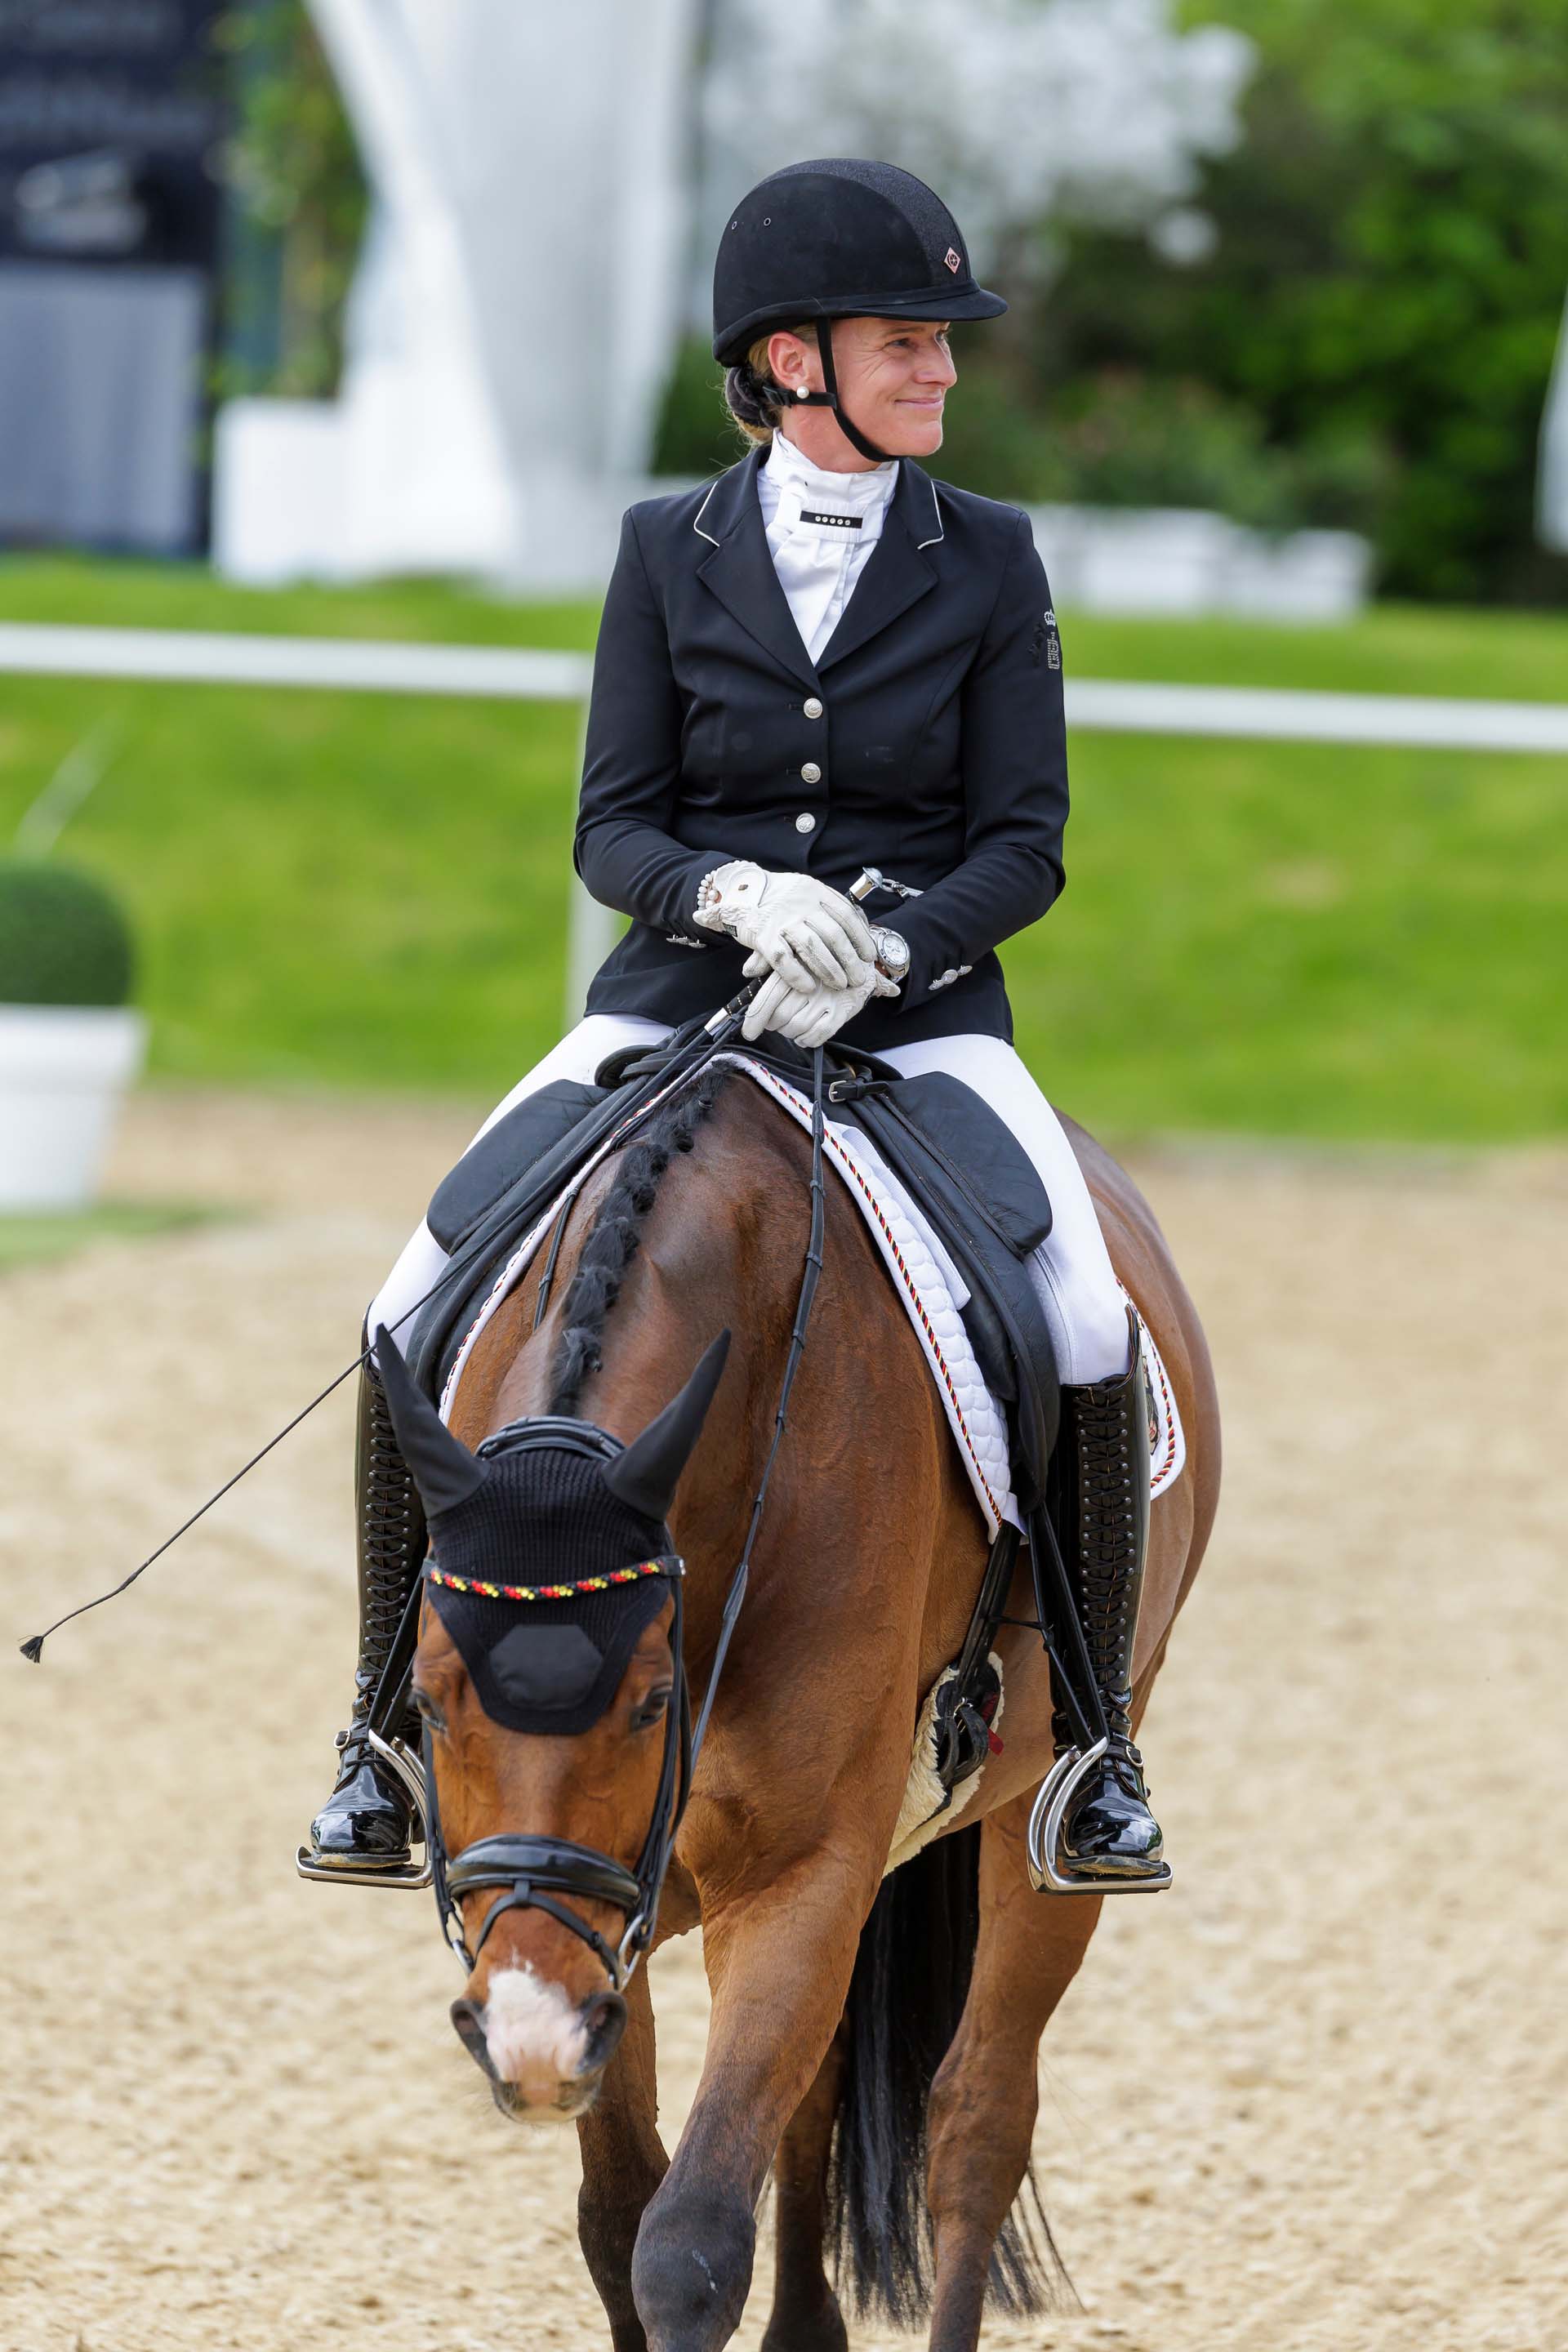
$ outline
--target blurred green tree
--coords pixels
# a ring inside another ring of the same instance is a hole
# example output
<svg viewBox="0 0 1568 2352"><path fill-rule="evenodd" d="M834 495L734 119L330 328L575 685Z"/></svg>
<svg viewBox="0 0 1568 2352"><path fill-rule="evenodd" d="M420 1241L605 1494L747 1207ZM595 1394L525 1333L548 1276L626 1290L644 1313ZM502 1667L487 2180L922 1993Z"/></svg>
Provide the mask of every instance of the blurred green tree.
<svg viewBox="0 0 1568 2352"><path fill-rule="evenodd" d="M365 183L343 106L302 0L241 0L219 19L216 38L231 62L235 123L223 164L234 207L227 285L228 318L219 389L223 394L262 391L281 395L321 398L335 391L341 368L342 312L361 243L367 201Z"/></svg>
<svg viewBox="0 0 1568 2352"><path fill-rule="evenodd" d="M1385 587L1394 593L1448 599L1538 600L1568 598L1568 566L1536 546L1532 514L1539 432L1568 281L1568 0L1189 0L1188 19L1219 16L1257 40L1262 63L1244 102L1247 135L1237 150L1205 165L1198 204L1213 226L1205 250L1184 263L1162 259L1143 238L1069 230L1064 264L1029 338L1038 380L1054 392L1107 368L1137 373L1165 385L1190 379L1252 409L1273 444L1295 453L1301 502L1315 520L1352 522L1379 539Z"/></svg>
<svg viewBox="0 0 1568 2352"><path fill-rule="evenodd" d="M1387 593L1445 601L1568 602L1568 564L1537 545L1533 506L1540 430L1568 282L1568 0L1184 0L1185 24L1221 20L1256 43L1258 66L1240 104L1246 134L1235 150L1200 162L1195 190L1144 230L1074 216L1069 198L991 264L1015 305L1010 317L954 339L961 379L937 472L1003 499L1215 507L1245 522L1354 528L1375 540ZM659 459L686 472L726 461L714 368L694 343L669 389Z"/></svg>

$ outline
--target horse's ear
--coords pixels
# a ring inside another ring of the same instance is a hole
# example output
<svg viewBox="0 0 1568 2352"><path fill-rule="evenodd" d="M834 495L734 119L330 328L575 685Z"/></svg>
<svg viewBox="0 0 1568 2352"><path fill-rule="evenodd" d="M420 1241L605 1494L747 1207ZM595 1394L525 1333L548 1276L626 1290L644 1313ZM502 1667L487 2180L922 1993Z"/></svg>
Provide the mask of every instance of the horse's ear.
<svg viewBox="0 0 1568 2352"><path fill-rule="evenodd" d="M679 1479L696 1444L726 1361L731 1334L727 1327L709 1346L682 1390L603 1472L605 1483L620 1500L656 1521L665 1521Z"/></svg>
<svg viewBox="0 0 1568 2352"><path fill-rule="evenodd" d="M375 1334L375 1360L400 1449L429 1517L466 1501L486 1483L489 1470L447 1427L408 1371L401 1352L384 1326Z"/></svg>

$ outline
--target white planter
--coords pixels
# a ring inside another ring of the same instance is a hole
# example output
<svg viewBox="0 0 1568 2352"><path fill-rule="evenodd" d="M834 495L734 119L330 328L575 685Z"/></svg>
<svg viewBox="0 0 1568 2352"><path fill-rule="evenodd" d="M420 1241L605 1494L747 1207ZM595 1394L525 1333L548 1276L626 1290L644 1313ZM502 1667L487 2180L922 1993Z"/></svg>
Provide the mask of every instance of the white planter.
<svg viewBox="0 0 1568 2352"><path fill-rule="evenodd" d="M1054 599L1059 605L1109 614L1189 616L1217 609L1237 531L1224 517L1196 509L1126 509L1055 507L1030 509L1036 538L1049 573Z"/></svg>
<svg viewBox="0 0 1568 2352"><path fill-rule="evenodd" d="M1371 589L1373 551L1367 540L1347 531L1299 531L1274 541L1252 533L1241 534L1225 586L1225 607L1243 616L1294 624L1327 624L1351 620L1366 605Z"/></svg>
<svg viewBox="0 0 1568 2352"><path fill-rule="evenodd" d="M1368 542L1350 533L1306 531L1278 537L1248 530L1215 514L1183 509L1119 509L1051 506L1028 509L1057 605L1099 613L1194 617L1219 613L1299 625L1349 619L1363 608L1372 589L1373 551Z"/></svg>
<svg viewBox="0 0 1568 2352"><path fill-rule="evenodd" d="M147 1041L145 1017L130 1009L0 1006L0 1212L80 1209L94 1196L108 1139L121 1098L140 1070Z"/></svg>

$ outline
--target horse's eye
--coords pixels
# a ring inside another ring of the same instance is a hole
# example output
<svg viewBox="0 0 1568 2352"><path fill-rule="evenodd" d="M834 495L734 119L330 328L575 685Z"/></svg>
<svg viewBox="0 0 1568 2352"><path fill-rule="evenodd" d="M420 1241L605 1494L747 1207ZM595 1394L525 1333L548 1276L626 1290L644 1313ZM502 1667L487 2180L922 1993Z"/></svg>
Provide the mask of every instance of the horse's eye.
<svg viewBox="0 0 1568 2352"><path fill-rule="evenodd" d="M444 1718L439 1708L428 1693L416 1685L412 1695L416 1710L424 1721L433 1731L443 1732L446 1727Z"/></svg>
<svg viewBox="0 0 1568 2352"><path fill-rule="evenodd" d="M634 1731L649 1728L662 1719L668 1708L671 1696L670 1686L662 1686L650 1692L632 1717L631 1727Z"/></svg>

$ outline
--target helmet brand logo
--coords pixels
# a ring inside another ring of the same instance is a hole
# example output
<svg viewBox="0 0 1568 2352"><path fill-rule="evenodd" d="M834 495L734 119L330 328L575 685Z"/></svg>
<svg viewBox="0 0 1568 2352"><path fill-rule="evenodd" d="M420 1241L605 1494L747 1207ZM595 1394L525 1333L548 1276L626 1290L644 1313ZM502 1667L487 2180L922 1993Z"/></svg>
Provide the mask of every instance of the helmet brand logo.
<svg viewBox="0 0 1568 2352"><path fill-rule="evenodd" d="M962 266L962 257L951 246L944 256L945 264L952 272L957 273Z"/></svg>

